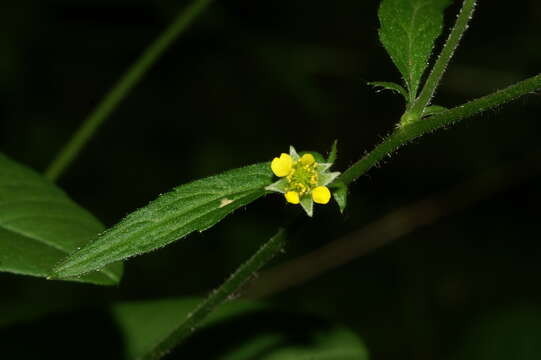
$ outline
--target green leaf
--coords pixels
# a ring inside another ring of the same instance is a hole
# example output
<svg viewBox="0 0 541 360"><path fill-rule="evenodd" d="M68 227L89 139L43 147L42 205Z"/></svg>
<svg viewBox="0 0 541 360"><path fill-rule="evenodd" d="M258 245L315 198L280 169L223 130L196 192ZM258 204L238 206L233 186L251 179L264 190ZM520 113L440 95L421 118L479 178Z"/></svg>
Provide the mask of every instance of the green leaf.
<svg viewBox="0 0 541 360"><path fill-rule="evenodd" d="M303 316L279 311L261 303L245 301L232 301L222 305L205 320L201 329L191 340L201 358L228 360L309 360L367 360L368 356L365 346L355 334L342 327L333 327ZM143 359L158 341L174 330L180 319L186 319L201 299L188 298L122 303L113 307L112 313L123 334L127 359ZM192 354L189 343L175 350L175 355L182 359L184 354ZM203 340L204 348L197 342Z"/></svg>
<svg viewBox="0 0 541 360"><path fill-rule="evenodd" d="M103 225L88 212L76 204L60 189L37 173L0 154L0 271L40 277L48 277L53 267L62 259L88 242L104 229ZM66 278L70 280L105 285L118 284L122 274L122 264L115 264L102 270L80 278Z"/></svg>
<svg viewBox="0 0 541 360"><path fill-rule="evenodd" d="M254 201L266 193L264 187L270 184L273 178L269 163L262 163L228 171L221 174L182 185L159 197L146 206L130 214L117 224L100 235L96 240L69 257L54 270L56 275L60 277L76 276L102 267L110 263L157 249L186 236L195 231L201 232L213 226L231 212Z"/></svg>
<svg viewBox="0 0 541 360"><path fill-rule="evenodd" d="M409 102L413 101L416 97L422 76L426 68L434 46L434 41L441 33L443 22L443 13L450 0L383 0L380 6L378 14L380 22L379 36L382 43L403 77L409 93Z"/></svg>
<svg viewBox="0 0 541 360"><path fill-rule="evenodd" d="M39 304L36 300L36 303L20 303L22 302L3 304L5 303L0 303L0 308L5 309L9 309L9 311L3 311L0 320L0 328L7 327L16 324L35 321L41 317L57 310L61 309L64 304L58 303L53 303L40 301Z"/></svg>
<svg viewBox="0 0 541 360"><path fill-rule="evenodd" d="M153 301L127 302L113 306L112 313L123 334L126 353L128 359L138 359L150 352L156 344L175 330L178 325L203 299L199 298L181 298L177 299L165 299ZM210 326L225 319L264 308L263 304L245 301L236 301L224 304L218 310L214 312L203 322L202 326Z"/></svg>
<svg viewBox="0 0 541 360"><path fill-rule="evenodd" d="M333 196L333 197L339 206L341 214L342 213L343 213L347 205L347 198L348 188L345 184L338 182L340 183L336 183L333 187L334 188L332 192Z"/></svg>
<svg viewBox="0 0 541 360"><path fill-rule="evenodd" d="M464 332L462 344L458 344L458 354L452 359L467 360L487 359L494 360L523 359L541 359L541 343L540 339L541 329L541 309L538 305L524 304L517 303L507 307L489 311L476 317L476 321L472 323L471 327Z"/></svg>
<svg viewBox="0 0 541 360"><path fill-rule="evenodd" d="M247 360L251 359L272 360L369 360L368 353L364 345L356 335L346 328L340 327L335 327L328 330L316 332L310 336L310 342L307 344L296 344L276 346L271 350L267 348L264 355L260 357L244 356L245 349L241 348L236 351L241 356L235 356L227 357L228 360ZM259 340L263 339L267 344L270 337L267 335L263 335ZM252 348L254 348L253 344L248 344ZM264 352L253 352L259 354Z"/></svg>
<svg viewBox="0 0 541 360"><path fill-rule="evenodd" d="M375 82L368 82L367 84L374 87L379 88L377 87L387 90L393 91L397 93L398 93L404 97L407 102L408 100L408 93L406 89L400 85L392 82L388 82L379 81Z"/></svg>

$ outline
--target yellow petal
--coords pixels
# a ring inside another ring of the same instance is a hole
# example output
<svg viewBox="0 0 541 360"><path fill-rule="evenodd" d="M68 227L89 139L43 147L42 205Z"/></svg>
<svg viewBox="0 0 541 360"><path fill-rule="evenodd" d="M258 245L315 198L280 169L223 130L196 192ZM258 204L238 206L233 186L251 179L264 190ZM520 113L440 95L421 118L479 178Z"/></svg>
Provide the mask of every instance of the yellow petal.
<svg viewBox="0 0 541 360"><path fill-rule="evenodd" d="M308 153L302 156L300 160L302 164L310 165L314 163L315 161L315 159L313 155Z"/></svg>
<svg viewBox="0 0 541 360"><path fill-rule="evenodd" d="M283 153L282 153L280 157L281 158L275 157L273 160L271 164L271 168L274 174L279 177L283 177L289 175L292 169L293 165L293 160L290 155Z"/></svg>
<svg viewBox="0 0 541 360"><path fill-rule="evenodd" d="M292 204L299 204L300 202L299 194L297 192L291 191L289 191L285 193L285 197L287 201L288 202Z"/></svg>
<svg viewBox="0 0 541 360"><path fill-rule="evenodd" d="M330 201L331 194L329 190L326 186L320 186L313 189L311 194L312 196L313 201L320 204L326 204Z"/></svg>

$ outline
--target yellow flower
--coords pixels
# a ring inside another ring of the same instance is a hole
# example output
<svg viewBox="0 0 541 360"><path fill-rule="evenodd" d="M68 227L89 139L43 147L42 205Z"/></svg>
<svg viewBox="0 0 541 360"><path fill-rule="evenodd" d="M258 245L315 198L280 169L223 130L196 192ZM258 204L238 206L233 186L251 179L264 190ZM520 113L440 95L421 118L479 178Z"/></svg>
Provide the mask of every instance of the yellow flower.
<svg viewBox="0 0 541 360"><path fill-rule="evenodd" d="M291 156L287 154L283 153L280 156L280 158L276 157L273 160L271 164L271 168L274 174L279 177L283 177L289 175L292 169L293 165L293 160Z"/></svg>
<svg viewBox="0 0 541 360"><path fill-rule="evenodd" d="M311 165L315 163L315 159L313 155L308 153L302 156L299 161L304 164L307 165Z"/></svg>
<svg viewBox="0 0 541 360"><path fill-rule="evenodd" d="M329 202L331 195L330 190L325 186L319 186L315 188L314 188L311 193L313 201L320 204L326 204Z"/></svg>
<svg viewBox="0 0 541 360"><path fill-rule="evenodd" d="M299 204L300 202L300 198L298 193L293 191L289 191L285 193L285 197L287 201L288 202L292 204Z"/></svg>
<svg viewBox="0 0 541 360"><path fill-rule="evenodd" d="M309 153L299 156L293 147L290 147L290 154L281 153L280 157L275 157L271 163L271 168L274 174L282 179L266 187L267 190L278 192L284 194L286 201L292 204L300 204L309 216L312 216L313 210L313 203L326 204L330 201L331 193L327 185L333 181L341 173L337 172L327 172L332 163L318 163L313 155Z"/></svg>

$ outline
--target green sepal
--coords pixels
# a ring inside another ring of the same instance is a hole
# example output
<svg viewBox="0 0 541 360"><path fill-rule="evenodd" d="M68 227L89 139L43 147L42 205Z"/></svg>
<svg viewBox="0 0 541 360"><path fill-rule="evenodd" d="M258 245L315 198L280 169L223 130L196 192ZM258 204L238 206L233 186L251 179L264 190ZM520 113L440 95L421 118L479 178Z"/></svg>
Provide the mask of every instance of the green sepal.
<svg viewBox="0 0 541 360"><path fill-rule="evenodd" d="M317 171L321 173L324 172L328 171L332 165L332 163L318 163L316 167Z"/></svg>
<svg viewBox="0 0 541 360"><path fill-rule="evenodd" d="M288 182L287 178L281 178L281 179L270 185L266 187L265 186L265 190L282 193L285 193L287 188Z"/></svg>
<svg viewBox="0 0 541 360"><path fill-rule="evenodd" d="M339 207L341 213L343 213L347 205L347 201L348 187L344 184L340 182L333 185L333 189L332 194Z"/></svg>
<svg viewBox="0 0 541 360"><path fill-rule="evenodd" d="M300 204L308 216L311 217L313 216L313 200L309 194L307 194L300 199Z"/></svg>
<svg viewBox="0 0 541 360"><path fill-rule="evenodd" d="M340 172L332 172L330 173L322 173L319 175L318 182L318 186L326 186L333 182L340 174Z"/></svg>
<svg viewBox="0 0 541 360"><path fill-rule="evenodd" d="M332 145L331 148L331 150L326 161L328 163L332 164L336 161L337 155L337 146L338 140L335 140Z"/></svg>

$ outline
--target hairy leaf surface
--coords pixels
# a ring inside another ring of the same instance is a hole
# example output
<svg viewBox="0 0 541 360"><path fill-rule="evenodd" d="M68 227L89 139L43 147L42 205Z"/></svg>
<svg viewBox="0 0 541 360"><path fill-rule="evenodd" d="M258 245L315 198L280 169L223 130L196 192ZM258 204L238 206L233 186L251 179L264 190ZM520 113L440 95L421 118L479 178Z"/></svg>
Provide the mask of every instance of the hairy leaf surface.
<svg viewBox="0 0 541 360"><path fill-rule="evenodd" d="M383 0L380 6L378 14L380 22L379 36L381 41L394 63L400 71L408 89L410 101L414 99L417 93L422 76L426 68L434 46L434 41L441 33L443 22L443 13L450 1L446 0Z"/></svg>
<svg viewBox="0 0 541 360"><path fill-rule="evenodd" d="M270 184L273 176L268 163L262 163L228 171L221 174L182 185L156 199L144 207L130 214L120 222L100 235L96 240L71 256L54 271L58 277L76 276L102 267L113 262L160 248L195 231L203 231L214 225L231 212L254 201L265 193L264 187Z"/></svg>

